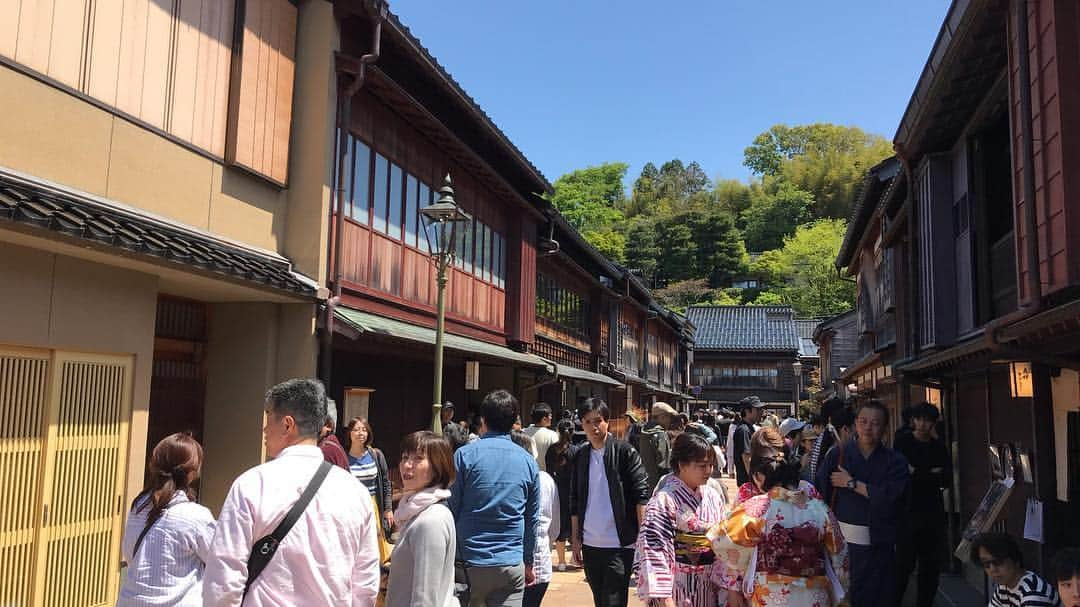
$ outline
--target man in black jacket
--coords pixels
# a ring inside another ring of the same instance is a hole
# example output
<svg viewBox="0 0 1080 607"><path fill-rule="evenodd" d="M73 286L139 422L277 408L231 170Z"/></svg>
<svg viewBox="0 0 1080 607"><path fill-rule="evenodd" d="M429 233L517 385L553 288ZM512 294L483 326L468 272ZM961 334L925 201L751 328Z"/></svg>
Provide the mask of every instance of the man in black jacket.
<svg viewBox="0 0 1080 607"><path fill-rule="evenodd" d="M589 445L580 449L574 454L572 463L573 477L570 495L573 555L576 562L583 564L596 607L626 607L628 599L628 589L634 554L633 548L650 494L647 477L639 455L628 443L617 439L608 432L609 409L602 399L589 398L582 408L582 421Z"/></svg>

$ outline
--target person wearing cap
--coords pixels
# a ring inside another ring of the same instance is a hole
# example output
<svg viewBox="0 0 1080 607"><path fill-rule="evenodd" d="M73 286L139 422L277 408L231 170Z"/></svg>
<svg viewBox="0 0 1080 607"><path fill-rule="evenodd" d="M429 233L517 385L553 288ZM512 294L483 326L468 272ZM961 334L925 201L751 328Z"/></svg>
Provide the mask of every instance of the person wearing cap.
<svg viewBox="0 0 1080 607"><path fill-rule="evenodd" d="M810 473L809 462L813 447L821 432L816 427L809 425L801 432L799 443L800 481L801 480L813 483L813 479Z"/></svg>
<svg viewBox="0 0 1080 607"><path fill-rule="evenodd" d="M801 441L801 434L807 423L792 417L788 417L781 422L778 429L788 444L789 448L793 449L793 456L798 457Z"/></svg>
<svg viewBox="0 0 1080 607"><path fill-rule="evenodd" d="M650 495L661 477L670 472L669 458L670 446L668 431L672 426L678 414L671 406L664 402L658 402L652 405L650 413L651 418L636 435L636 443L631 443L639 452L648 480L648 488Z"/></svg>
<svg viewBox="0 0 1080 607"><path fill-rule="evenodd" d="M748 455L752 436L755 431L753 425L761 420L764 405L756 395L746 397L739 402L739 409L742 417L733 435L734 445L733 454L737 483L741 485L751 481L744 455Z"/></svg>
<svg viewBox="0 0 1080 607"><path fill-rule="evenodd" d="M942 541L945 535L947 521L942 490L948 488L952 478L949 450L943 441L934 437L932 431L939 416L938 408L924 402L909 407L911 431L904 434L897 433L893 447L908 460L911 482L905 529L897 538L897 596L902 597L909 578L918 563L917 593L916 607L930 607L937 592L941 567ZM900 606L900 598L895 605Z"/></svg>
<svg viewBox="0 0 1080 607"><path fill-rule="evenodd" d="M440 416L444 431L444 435L446 432L447 426L454 423L453 420L455 409L454 403L448 400L444 402L440 411Z"/></svg>

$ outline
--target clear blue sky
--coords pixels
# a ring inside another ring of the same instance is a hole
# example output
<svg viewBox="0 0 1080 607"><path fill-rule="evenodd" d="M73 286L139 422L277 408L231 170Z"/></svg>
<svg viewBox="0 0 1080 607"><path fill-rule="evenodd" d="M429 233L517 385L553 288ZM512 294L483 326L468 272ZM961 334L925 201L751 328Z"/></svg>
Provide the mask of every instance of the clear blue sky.
<svg viewBox="0 0 1080 607"><path fill-rule="evenodd" d="M391 0L391 8L529 159L552 181L570 170L609 161L628 162L630 183L648 160L658 165L672 158L699 162L711 178L745 178L750 175L742 164L742 152L755 135L778 123L798 124L822 121L857 126L891 139L946 12L949 0L830 0L822 3L797 0L667 0Z"/></svg>

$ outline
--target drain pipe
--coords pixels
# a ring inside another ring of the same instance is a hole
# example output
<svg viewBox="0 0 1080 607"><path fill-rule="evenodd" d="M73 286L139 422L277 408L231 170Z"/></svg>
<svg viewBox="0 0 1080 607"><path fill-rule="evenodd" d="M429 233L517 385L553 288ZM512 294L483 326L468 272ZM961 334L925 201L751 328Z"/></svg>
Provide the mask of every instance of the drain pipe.
<svg viewBox="0 0 1080 607"><path fill-rule="evenodd" d="M324 326L321 355L322 367L321 379L329 390L331 384L333 348L332 344L335 320L335 310L341 299L343 276L341 258L343 252L344 208L347 186L344 178L346 151L348 140L348 130L351 123L352 99L364 84L367 66L374 63L380 56L382 26L387 14L387 4L380 1L372 35L371 52L360 57L357 72L350 83L342 89L340 79L337 109L337 120L338 148L334 208L333 253L331 259L331 281L332 295L327 301L325 308Z"/></svg>
<svg viewBox="0 0 1080 607"><path fill-rule="evenodd" d="M1023 157L1022 185L1025 204L1023 217L1025 236L1025 253L1028 270L1026 280L1029 299L1022 307L1032 315L1042 307L1041 276L1038 248L1038 238L1036 214L1036 192L1034 167L1033 118L1031 92L1031 81L1027 1L1018 0L1013 4L1016 8L1018 77L1020 82L1018 87L1022 153Z"/></svg>

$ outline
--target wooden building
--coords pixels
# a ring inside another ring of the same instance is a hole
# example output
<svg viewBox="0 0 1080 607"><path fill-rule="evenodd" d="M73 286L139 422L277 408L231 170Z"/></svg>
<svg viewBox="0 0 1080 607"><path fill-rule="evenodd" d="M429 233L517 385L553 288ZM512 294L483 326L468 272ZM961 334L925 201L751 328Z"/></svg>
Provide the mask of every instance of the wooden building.
<svg viewBox="0 0 1080 607"><path fill-rule="evenodd" d="M353 416L369 417L380 445L395 460L400 436L430 425L436 293L434 268L419 211L433 202L444 175L452 174L456 200L472 217L457 244L456 257L447 286L447 336L443 380L443 398L454 402L458 420L470 420L484 394L495 388L508 388L522 400L526 422L532 405L544 400L557 409L576 406L584 398L597 395L611 402L621 425L622 404L653 393L678 395L686 384L684 364L692 337L683 320L660 308L635 278L597 253L540 194L551 192L551 185L399 19L379 1L336 2L332 20L343 46L336 54L338 143L326 157L336 193L329 232L330 252L327 285L334 294L322 323L324 343L322 373L340 403L343 423Z"/></svg>
<svg viewBox="0 0 1080 607"><path fill-rule="evenodd" d="M588 243L558 214L550 214L549 239L542 237L537 267L536 338L531 350L557 365L557 381L541 388L536 397L559 409L574 408L590 395L604 398L612 408L613 431L621 433L625 428L624 412L633 409L648 409L654 401L664 401L676 407L687 400L688 362L693 345L693 327L681 316L663 308L630 272L607 259Z"/></svg>
<svg viewBox="0 0 1080 607"><path fill-rule="evenodd" d="M787 306L691 306L687 311L687 319L696 327L691 379L696 391L695 405L709 407L730 407L746 396L755 395L773 412L796 414L800 382L795 375L795 363L799 362L800 340L791 308Z"/></svg>
<svg viewBox="0 0 1080 607"><path fill-rule="evenodd" d="M445 394L467 416L487 389L508 387L528 402L554 383L566 386L571 400L595 392L617 403L685 392L692 326L659 306L630 274L604 260L569 229L566 253L538 259L538 246L562 220L541 196L552 187L387 7L376 0L219 0L114 2L24 0L0 3L0 309L0 416L8 431L0 440L4 488L0 496L0 602L23 605L113 605L119 585L119 539L126 507L143 487L146 457L156 440L175 431L192 431L206 447L199 501L217 511L236 475L264 460L261 431L265 390L285 378L321 375L343 414L370 416L377 443L394 457L401 435L431 424L435 284L427 237L419 216L446 174L452 174L458 202L471 214L448 285ZM94 491L72 491L72 478Z"/></svg>
<svg viewBox="0 0 1080 607"><path fill-rule="evenodd" d="M146 456L157 440L173 431L191 430L206 448L200 499L215 510L238 473L262 461L263 397L268 386L290 376L312 376L316 369L315 316L324 256L327 201L314 157L292 151L321 146L324 133L309 126L310 89L293 85L308 69L310 36L297 36L298 8L287 0L223 0L183 2L114 2L24 0L0 3L0 316L0 420L6 430L0 440L0 603L16 605L114 605L120 578L119 541L127 506L143 487Z"/></svg>
<svg viewBox="0 0 1080 607"><path fill-rule="evenodd" d="M848 398L847 383L844 379L844 374L858 359L858 344L857 311L853 309L820 322L814 330L812 338L818 346L820 369L820 382L823 390L814 396L821 401L831 397Z"/></svg>
<svg viewBox="0 0 1080 607"><path fill-rule="evenodd" d="M864 223L858 206L848 234L852 242L881 242L881 249L892 252L892 293L896 339L891 366L899 405L926 400L942 406L947 437L957 462L950 506L954 514L953 539L960 525L970 519L994 478L1009 475L1016 483L993 527L1022 538L1028 499L1037 499L1043 508L1043 542L1021 541L1026 565L1046 574L1050 556L1063 546L1080 544L1075 525L1066 524L1080 515L1080 374L1080 180L1080 4L1070 0L972 0L953 2L895 136L896 160L901 167ZM838 263L869 277L868 250L862 246L862 258L840 256ZM978 589L984 588L983 572L965 564L962 570ZM860 284L860 326L865 292Z"/></svg>

